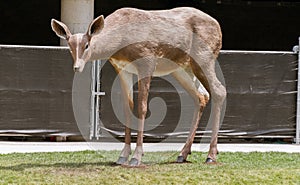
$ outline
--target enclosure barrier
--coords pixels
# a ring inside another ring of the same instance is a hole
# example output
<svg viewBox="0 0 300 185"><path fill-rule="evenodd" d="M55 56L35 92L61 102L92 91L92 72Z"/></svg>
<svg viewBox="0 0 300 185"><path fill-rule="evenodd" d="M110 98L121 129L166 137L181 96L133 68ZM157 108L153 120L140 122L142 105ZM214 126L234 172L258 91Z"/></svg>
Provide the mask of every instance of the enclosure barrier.
<svg viewBox="0 0 300 185"><path fill-rule="evenodd" d="M77 124L78 120L73 113L72 99L82 92L74 92L73 78L80 79L75 76L72 70L72 59L66 47L6 46L8 45L0 45L0 134L5 135L41 135L45 136L60 135L85 135L90 139L105 137L109 135L122 136L124 126L117 120L111 105L111 93L121 94L117 92L111 92L111 85L116 76L114 69L108 62L98 61L87 66L84 72L90 75L88 81L80 81L81 85L86 83L85 94L86 103L81 105L86 108L79 129ZM237 138L295 138L295 142L299 143L299 119L295 117L299 115L297 93L297 70L299 54L290 52L222 51L218 60L224 76L228 93L226 113L220 131L220 137ZM190 112L193 107L188 106L178 110L180 104L179 95L187 95L184 90L176 91L168 81L154 77L149 98L159 96L165 101L168 109L165 119L154 129L145 132L146 139L155 138L175 137L179 139L188 134L190 123L185 123L181 125L176 124L181 112ZM198 138L205 133L205 124L208 119L210 108L208 107L205 111L197 133ZM136 99L137 89L135 84L134 95ZM99 70L101 64L102 71Z"/></svg>

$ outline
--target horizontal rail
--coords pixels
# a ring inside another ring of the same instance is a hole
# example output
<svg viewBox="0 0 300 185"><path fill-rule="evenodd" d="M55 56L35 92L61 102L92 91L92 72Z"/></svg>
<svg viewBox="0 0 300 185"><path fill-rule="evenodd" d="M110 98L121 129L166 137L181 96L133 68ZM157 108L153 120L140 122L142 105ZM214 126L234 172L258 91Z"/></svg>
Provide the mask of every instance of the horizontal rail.
<svg viewBox="0 0 300 185"><path fill-rule="evenodd" d="M58 49L66 50L69 48L65 46L39 46L23 45L0 45L0 49L3 48L18 48L22 49L20 48L29 49L53 49L57 50Z"/></svg>
<svg viewBox="0 0 300 185"><path fill-rule="evenodd" d="M220 52L224 54L237 53L244 53L257 54L295 54L295 52L291 51L260 51L242 50L221 50ZM66 50L69 48L66 46L43 46L25 45L0 45L0 49L3 48L21 48L38 49L59 49Z"/></svg>

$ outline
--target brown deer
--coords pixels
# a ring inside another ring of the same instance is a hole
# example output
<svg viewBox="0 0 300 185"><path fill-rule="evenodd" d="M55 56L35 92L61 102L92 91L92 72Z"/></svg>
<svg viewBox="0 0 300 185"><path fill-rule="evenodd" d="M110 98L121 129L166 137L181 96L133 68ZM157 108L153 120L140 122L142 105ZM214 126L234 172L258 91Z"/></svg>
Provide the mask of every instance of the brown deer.
<svg viewBox="0 0 300 185"><path fill-rule="evenodd" d="M80 33L72 35L66 25L56 20L52 19L51 24L53 31L61 38L67 40L71 54L74 60L73 68L75 72L82 72L86 62L101 59L108 59L120 76L123 95L127 103L125 111L126 115L125 140L125 145L116 164L127 164L131 150L131 131L130 114L133 108L132 75L136 74L138 78L138 117L139 121L138 126L137 145L129 164L131 166L140 166L143 153L143 135L144 123L147 110L147 102L151 79L154 76L172 75L185 89L193 98L196 106L190 132L186 142L177 159L177 162L185 162L188 156L191 152L191 146L193 142L203 110L211 97L212 101L212 134L209 151L206 163L212 163L216 162L217 152L217 140L220 122L221 109L226 96L226 89L217 78L215 70L215 62L221 48L222 42L222 36L220 27L217 21L208 15L197 9L184 7L169 10L147 11L131 8L123 8L116 11L105 18L103 16L99 16L90 23L87 33ZM201 82L209 94L202 93L196 86L193 79L195 77Z"/></svg>

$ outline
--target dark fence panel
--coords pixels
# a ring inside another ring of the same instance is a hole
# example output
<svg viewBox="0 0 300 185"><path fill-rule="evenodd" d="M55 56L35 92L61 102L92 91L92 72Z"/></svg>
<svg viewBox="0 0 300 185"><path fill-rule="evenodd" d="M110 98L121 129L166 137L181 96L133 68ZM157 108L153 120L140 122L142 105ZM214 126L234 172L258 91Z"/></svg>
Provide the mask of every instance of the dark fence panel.
<svg viewBox="0 0 300 185"><path fill-rule="evenodd" d="M73 82L72 59L66 48L18 47L0 46L0 134L18 133L33 135L49 135L53 134L64 135L81 135L75 120L72 108L72 86ZM228 92L226 112L222 126L220 135L232 137L237 136L250 137L257 136L266 137L270 136L291 137L295 136L297 69L297 55L285 52L237 52L223 51L219 58L219 63L224 75ZM159 96L166 102L167 112L165 119L155 128L146 131L146 136L157 138L164 137L186 135L189 129L193 108L192 100L188 98L182 107L179 96L188 97L184 90L177 91L172 84L176 82L171 78L166 79L154 78L151 86L150 99ZM101 120L106 129L112 134L122 135L124 126L116 117L111 105L111 86L116 76L115 71L107 61L101 73L101 90L107 93L101 97ZM88 135L89 98L84 98L86 111L84 120L82 121L83 127L79 129ZM198 136L202 134L206 127L210 112L210 106L205 111L198 130ZM178 120L183 115L186 122L178 124ZM134 89L135 100L137 93L136 84ZM87 84L85 93L90 91ZM118 90L115 96L120 98ZM79 83L90 83L84 80ZM86 67L87 73L90 68ZM155 125L156 123L148 123Z"/></svg>
<svg viewBox="0 0 300 185"><path fill-rule="evenodd" d="M297 55L292 53L284 52L251 52L223 51L218 60L224 76L228 93L227 100L227 108L223 123L221 127L220 135L232 137L250 137L259 136L263 137L274 136L291 137L295 136L296 105L297 73ZM187 96L187 94L183 89L177 90L171 85L177 82L158 78L154 78L151 85L150 96L149 100L154 97L159 97L163 99L167 106L167 111L165 119L154 129L146 131L144 135L158 138L172 136L182 136L188 133L193 113L193 104L191 98L189 103L184 102L184 106L180 100L180 96ZM115 116L114 111L111 105L111 93L121 94L118 92L111 92L111 84L113 84L116 74L110 64L106 63L103 68L101 82L102 86L101 89L106 92L107 96L102 97L101 112L101 119L105 128L109 130L110 133L118 135L123 131L124 126ZM198 130L198 135L205 133L206 127L210 112L210 106L208 106L205 111ZM137 98L137 88L135 85L134 92L134 97ZM178 123L181 116L183 116L184 123Z"/></svg>
<svg viewBox="0 0 300 185"><path fill-rule="evenodd" d="M74 134L78 135L80 134L74 119L72 107L72 91L73 73L71 65L72 60L66 49L27 47L17 47L1 46L0 49L0 133L27 134L31 135L52 134Z"/></svg>
<svg viewBox="0 0 300 185"><path fill-rule="evenodd" d="M257 53L247 52L223 52L219 59L221 67L223 71L226 82L228 94L226 115L221 129L225 129L232 130L232 135L247 135L251 136L258 135L286 135L295 136L296 108L297 86L297 67L298 65L297 54L276 52L261 52Z"/></svg>

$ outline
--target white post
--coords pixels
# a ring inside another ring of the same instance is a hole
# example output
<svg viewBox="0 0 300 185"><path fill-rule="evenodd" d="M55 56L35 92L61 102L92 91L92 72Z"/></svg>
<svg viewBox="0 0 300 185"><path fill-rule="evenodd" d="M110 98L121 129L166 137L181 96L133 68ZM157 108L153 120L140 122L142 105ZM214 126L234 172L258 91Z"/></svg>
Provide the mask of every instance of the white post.
<svg viewBox="0 0 300 185"><path fill-rule="evenodd" d="M94 0L61 0L61 21L65 23L68 27L70 31L72 34L79 33L86 33L87 30L90 23L94 18ZM93 63L92 75L92 79L88 78L84 79L87 83L91 83L92 91L92 96L89 94L91 98L89 102L87 98L87 101L83 102L80 106L85 107L91 107L91 111L87 111L91 114L86 116L87 112L81 112L82 116L81 121L86 122L90 122L91 126L91 130L94 132L93 127L94 127L95 117L95 99L93 94L95 89L94 90L95 84L95 77L94 70L95 64ZM61 39L60 41L60 45L65 46L68 44L65 40ZM75 72L74 77L75 79L77 74ZM79 83L75 81L74 80L73 85L74 87L74 83ZM88 116L90 120L85 120ZM91 135L95 135L95 133L91 133L89 134ZM79 84L75 84L76 87ZM82 75L81 78L83 77Z"/></svg>
<svg viewBox="0 0 300 185"><path fill-rule="evenodd" d="M87 30L88 26L93 19L94 17L94 0L61 0L61 20L67 25L70 30L72 34L77 33L85 33ZM66 45L68 44L64 41L66 40L61 40L61 45Z"/></svg>

